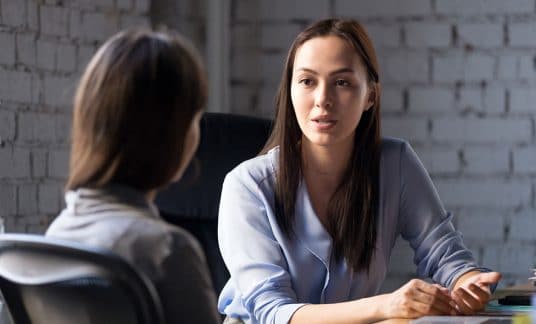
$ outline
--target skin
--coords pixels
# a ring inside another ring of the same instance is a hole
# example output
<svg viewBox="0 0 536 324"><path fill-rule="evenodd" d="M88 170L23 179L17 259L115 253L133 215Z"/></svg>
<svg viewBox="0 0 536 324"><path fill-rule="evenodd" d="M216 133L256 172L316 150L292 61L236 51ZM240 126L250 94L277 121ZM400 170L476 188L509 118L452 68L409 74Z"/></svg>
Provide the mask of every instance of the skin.
<svg viewBox="0 0 536 324"><path fill-rule="evenodd" d="M296 52L292 74L291 97L296 117L303 134L302 139L302 157L304 162L303 173L313 207L321 222L325 224L327 205L332 194L339 183L350 157L353 141L354 133L364 111L373 108L374 88L367 78L366 70L361 60L350 45L337 36L315 37L304 43ZM355 323L372 322L390 318L415 318L426 315L470 314L482 308L490 298L489 285L499 279L494 275L488 276L475 271L460 277L452 294L446 288L417 279L412 280L392 293L340 303L313 305L306 305L298 309L291 318L291 323Z"/></svg>

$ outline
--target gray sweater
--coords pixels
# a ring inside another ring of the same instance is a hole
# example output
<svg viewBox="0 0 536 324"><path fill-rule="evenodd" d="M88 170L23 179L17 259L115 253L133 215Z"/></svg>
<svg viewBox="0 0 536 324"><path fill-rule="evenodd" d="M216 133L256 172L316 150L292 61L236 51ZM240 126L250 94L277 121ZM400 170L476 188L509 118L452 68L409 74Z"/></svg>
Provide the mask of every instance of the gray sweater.
<svg viewBox="0 0 536 324"><path fill-rule="evenodd" d="M161 219L154 204L147 202L143 194L131 188L117 185L111 185L104 189L80 189L66 193L66 207L48 228L45 235L79 242L92 246L108 249L118 254L147 275L154 283L162 302L167 323L216 323L221 322L216 306L216 301L204 255L200 245L192 235L182 229L167 223Z"/></svg>

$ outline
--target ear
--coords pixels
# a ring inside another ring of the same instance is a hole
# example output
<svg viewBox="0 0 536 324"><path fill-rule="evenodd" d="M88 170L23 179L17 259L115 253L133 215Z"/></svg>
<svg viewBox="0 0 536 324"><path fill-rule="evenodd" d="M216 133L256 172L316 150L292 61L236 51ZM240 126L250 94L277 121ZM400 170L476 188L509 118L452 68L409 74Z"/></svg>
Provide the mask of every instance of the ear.
<svg viewBox="0 0 536 324"><path fill-rule="evenodd" d="M373 82L369 87L369 91L368 95L367 100L365 111L367 111L373 107L375 103L376 93L376 86Z"/></svg>

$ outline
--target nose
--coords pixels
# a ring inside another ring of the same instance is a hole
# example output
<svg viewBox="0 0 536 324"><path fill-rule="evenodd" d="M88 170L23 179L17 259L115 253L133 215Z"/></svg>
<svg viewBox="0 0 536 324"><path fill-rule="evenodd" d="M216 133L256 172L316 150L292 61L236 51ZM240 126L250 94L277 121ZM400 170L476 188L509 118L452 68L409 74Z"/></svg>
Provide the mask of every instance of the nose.
<svg viewBox="0 0 536 324"><path fill-rule="evenodd" d="M326 82L320 82L316 88L315 91L315 106L319 108L331 108L333 103L332 101L332 97L331 90Z"/></svg>

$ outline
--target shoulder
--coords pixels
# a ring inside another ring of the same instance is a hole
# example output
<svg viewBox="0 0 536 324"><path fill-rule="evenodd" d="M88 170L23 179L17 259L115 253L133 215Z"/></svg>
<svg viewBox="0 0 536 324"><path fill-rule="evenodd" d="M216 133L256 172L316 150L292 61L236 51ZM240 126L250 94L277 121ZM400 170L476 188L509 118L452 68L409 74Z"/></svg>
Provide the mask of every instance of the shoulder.
<svg viewBox="0 0 536 324"><path fill-rule="evenodd" d="M383 137L381 143L381 163L386 166L393 166L393 163L399 164L402 159L409 154L413 153L411 146L406 140L398 138L390 137Z"/></svg>
<svg viewBox="0 0 536 324"><path fill-rule="evenodd" d="M233 179L241 182L245 184L251 184L255 183L259 185L264 182L272 180L275 176L279 152L279 147L272 149L266 153L245 161L241 163L226 175L226 181L230 181Z"/></svg>

